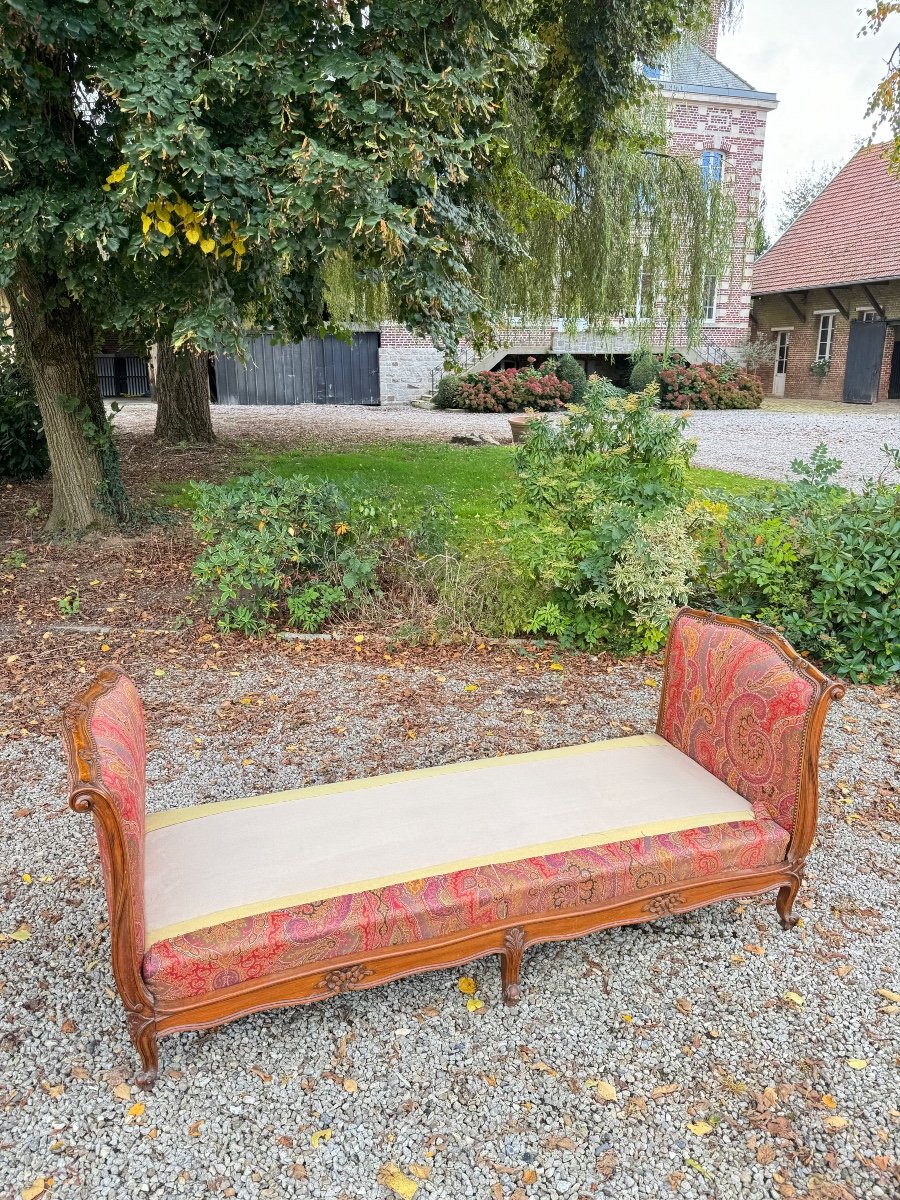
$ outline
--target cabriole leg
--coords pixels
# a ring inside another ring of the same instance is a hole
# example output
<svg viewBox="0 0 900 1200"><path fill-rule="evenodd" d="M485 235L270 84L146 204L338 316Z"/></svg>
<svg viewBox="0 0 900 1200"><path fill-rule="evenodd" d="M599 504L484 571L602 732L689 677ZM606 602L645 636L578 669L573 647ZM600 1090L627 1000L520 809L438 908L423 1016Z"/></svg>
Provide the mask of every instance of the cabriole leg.
<svg viewBox="0 0 900 1200"><path fill-rule="evenodd" d="M791 915L793 906L802 878L798 875L794 875L790 881L779 888L776 901L776 908L783 930L789 930L796 926L798 918Z"/></svg>
<svg viewBox="0 0 900 1200"><path fill-rule="evenodd" d="M143 1069L135 1075L135 1085L144 1090L150 1090L156 1082L158 1071L158 1041L155 1021L141 1014L129 1014L128 1021L129 1032L132 1042L140 1057Z"/></svg>
<svg viewBox="0 0 900 1200"><path fill-rule="evenodd" d="M504 939L504 948L501 955L501 967L503 994L504 1002L509 1005L517 1004L521 997L520 971L525 943L524 930L520 927L514 927L506 932Z"/></svg>

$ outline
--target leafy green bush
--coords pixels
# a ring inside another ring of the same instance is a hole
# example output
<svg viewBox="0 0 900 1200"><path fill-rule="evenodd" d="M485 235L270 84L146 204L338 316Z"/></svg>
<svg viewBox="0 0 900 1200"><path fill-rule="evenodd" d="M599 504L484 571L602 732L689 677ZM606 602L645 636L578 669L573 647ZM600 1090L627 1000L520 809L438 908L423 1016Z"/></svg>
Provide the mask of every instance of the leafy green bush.
<svg viewBox="0 0 900 1200"><path fill-rule="evenodd" d="M571 387L569 398L569 404L580 404L583 400L587 384L587 375L582 365L569 353L563 353L552 367L553 372L560 381L569 383Z"/></svg>
<svg viewBox="0 0 900 1200"><path fill-rule="evenodd" d="M716 365L710 363L700 364L674 363L659 371L659 405L665 408L692 409L741 409L758 408L762 402L762 387L757 377L733 364Z"/></svg>
<svg viewBox="0 0 900 1200"><path fill-rule="evenodd" d="M591 380L582 406L557 428L545 421L532 422L528 436L515 452L516 480L511 497L506 550L518 570L532 581L535 603L525 629L557 636L564 643L618 650L655 650L662 643L673 609L686 598L696 554L689 530L687 470L694 447L685 437L683 424L653 411L654 389L622 398L609 395L606 381Z"/></svg>
<svg viewBox="0 0 900 1200"><path fill-rule="evenodd" d="M46 441L31 382L24 367L8 354L0 352L0 479L23 481L42 477L49 469L49 458Z"/></svg>
<svg viewBox="0 0 900 1200"><path fill-rule="evenodd" d="M221 485L198 483L192 489L195 506L192 524L202 546L192 570L200 593L208 598L209 610L221 629L255 635L267 631L277 620L304 631L317 631L331 618L346 615L365 600L381 594L384 579L395 561L417 560L443 546L446 528L439 503L427 503L410 518L394 496L338 488L330 481L315 481L300 475L277 479L258 472Z"/></svg>
<svg viewBox="0 0 900 1200"><path fill-rule="evenodd" d="M630 376L630 387L633 392L641 392L653 384L658 384L661 369L661 365L656 356L649 352L634 355L633 364Z"/></svg>
<svg viewBox="0 0 900 1200"><path fill-rule="evenodd" d="M855 494L832 483L840 464L820 444L808 462L794 462L795 483L731 500L725 516L702 538L702 565L695 591L696 601L729 613L754 617L781 629L794 644L840 674L862 682L887 683L900 669L900 488L870 480Z"/></svg>
<svg viewBox="0 0 900 1200"><path fill-rule="evenodd" d="M442 376L436 388L433 401L436 407L440 409L450 409L459 407L459 392L461 381L460 375L449 373Z"/></svg>

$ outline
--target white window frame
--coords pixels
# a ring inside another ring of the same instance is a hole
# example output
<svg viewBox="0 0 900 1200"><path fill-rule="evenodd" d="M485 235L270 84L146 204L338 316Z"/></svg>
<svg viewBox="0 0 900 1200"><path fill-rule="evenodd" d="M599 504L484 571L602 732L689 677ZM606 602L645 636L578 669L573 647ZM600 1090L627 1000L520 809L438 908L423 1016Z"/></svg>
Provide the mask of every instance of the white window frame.
<svg viewBox="0 0 900 1200"><path fill-rule="evenodd" d="M819 320L816 343L816 361L830 361L833 349L834 335L837 310L831 310L818 312Z"/></svg>
<svg viewBox="0 0 900 1200"><path fill-rule="evenodd" d="M856 311L858 320L865 322L873 322L878 320L878 315L875 309L870 306L857 306Z"/></svg>
<svg viewBox="0 0 900 1200"><path fill-rule="evenodd" d="M703 301L704 305L704 313L702 323L706 325L716 324L718 316L718 298L719 282L717 276L706 276L703 281L704 293Z"/></svg>

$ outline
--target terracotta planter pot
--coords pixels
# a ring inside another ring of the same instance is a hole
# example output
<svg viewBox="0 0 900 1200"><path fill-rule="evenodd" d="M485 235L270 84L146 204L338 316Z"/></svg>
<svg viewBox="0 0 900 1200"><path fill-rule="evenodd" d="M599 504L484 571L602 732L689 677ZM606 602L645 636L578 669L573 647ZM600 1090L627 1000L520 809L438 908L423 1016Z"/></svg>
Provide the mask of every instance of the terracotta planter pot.
<svg viewBox="0 0 900 1200"><path fill-rule="evenodd" d="M511 429L513 442L518 443L522 440L529 424L534 418L534 414L519 413L509 417L509 424Z"/></svg>

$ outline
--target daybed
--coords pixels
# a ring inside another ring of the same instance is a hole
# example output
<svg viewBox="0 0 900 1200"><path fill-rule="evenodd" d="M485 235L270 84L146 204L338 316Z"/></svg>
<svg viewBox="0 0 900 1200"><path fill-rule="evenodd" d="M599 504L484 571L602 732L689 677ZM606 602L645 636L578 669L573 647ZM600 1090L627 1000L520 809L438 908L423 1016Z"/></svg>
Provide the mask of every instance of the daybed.
<svg viewBox="0 0 900 1200"><path fill-rule="evenodd" d="M845 690L797 655L774 631L748 622L682 609L669 634L656 733L145 814L145 726L137 690L125 674L106 668L67 710L65 733L73 810L93 813L110 916L113 972L143 1069L137 1082L151 1087L157 1073L159 1035L216 1025L252 1011L316 1000L495 953L501 956L504 1000L518 1001L520 964L526 946L692 909L718 899L777 890L777 911L786 929L816 825L818 752L826 708Z"/></svg>

